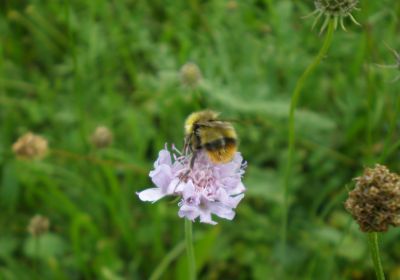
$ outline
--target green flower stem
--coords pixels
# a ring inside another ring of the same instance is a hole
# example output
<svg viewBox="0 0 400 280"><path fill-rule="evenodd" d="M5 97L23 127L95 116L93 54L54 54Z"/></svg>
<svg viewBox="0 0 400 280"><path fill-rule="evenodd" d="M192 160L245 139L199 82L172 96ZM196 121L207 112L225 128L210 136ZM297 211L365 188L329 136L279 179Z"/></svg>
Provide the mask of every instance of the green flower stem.
<svg viewBox="0 0 400 280"><path fill-rule="evenodd" d="M305 70L297 82L297 83L291 98L288 125L288 158L285 172L284 185L284 193L282 217L282 231L281 236L282 252L283 259L286 253L287 231L288 223L289 201L289 189L294 157L295 139L295 110L299 100L301 92L307 79L309 76L319 64L320 62L327 52L331 44L333 36L334 28L334 21L330 20L328 25L328 29L326 34L324 40L322 47L317 55L309 66Z"/></svg>
<svg viewBox="0 0 400 280"><path fill-rule="evenodd" d="M188 262L189 280L196 280L195 256L194 254L192 228L192 222L189 220L185 218L185 237L187 256Z"/></svg>
<svg viewBox="0 0 400 280"><path fill-rule="evenodd" d="M381 262L379 251L378 240L378 236L377 232L370 232L372 233L368 233L368 239L372 258L377 279L380 280L384 280L385 278Z"/></svg>

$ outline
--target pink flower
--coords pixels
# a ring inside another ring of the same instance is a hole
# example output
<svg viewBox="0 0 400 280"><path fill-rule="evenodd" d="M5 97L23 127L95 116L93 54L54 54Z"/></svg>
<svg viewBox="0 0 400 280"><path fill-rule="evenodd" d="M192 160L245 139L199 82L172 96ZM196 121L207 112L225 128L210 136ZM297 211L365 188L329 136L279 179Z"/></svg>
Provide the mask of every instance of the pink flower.
<svg viewBox="0 0 400 280"><path fill-rule="evenodd" d="M156 187L144 190L136 193L142 201L149 201L154 202L168 195L177 196L181 197L179 204L180 208L178 214L181 217L185 217L193 221L198 217L202 223L218 224L212 220L211 213L223 218L231 220L236 216L234 210L244 196L245 188L241 180L246 166L240 153L236 153L235 157L231 162L224 164L216 164L212 163L204 152L200 152L197 157L193 169L189 167L190 159L190 155L183 155L174 147L171 153L166 147L159 152L158 158L154 164L154 168L149 175Z"/></svg>

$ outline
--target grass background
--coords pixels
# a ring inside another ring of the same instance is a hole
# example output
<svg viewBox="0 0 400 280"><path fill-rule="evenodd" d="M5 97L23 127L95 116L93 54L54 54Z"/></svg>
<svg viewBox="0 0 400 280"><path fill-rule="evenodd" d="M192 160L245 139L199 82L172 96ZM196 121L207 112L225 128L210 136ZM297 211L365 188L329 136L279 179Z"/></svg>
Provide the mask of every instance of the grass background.
<svg viewBox="0 0 400 280"><path fill-rule="evenodd" d="M0 5L0 279L148 279L167 255L171 258L162 279L187 279L183 237L183 220L177 217L177 205L166 199L155 204L141 203L134 193L152 185L147 175L165 142L183 145L183 120L189 113L203 107L219 110L225 118L239 120L236 126L241 139L240 149L249 165L244 181L248 191L232 222L219 219L217 227L196 223L194 229L199 279L375 279L365 237L343 207L347 190L353 187L352 178L359 175L363 167L380 162L399 172L400 82L389 83L399 73L398 69L380 69L373 64L395 64L395 59L382 42L399 49L400 2L395 0L361 1L360 11L353 13L362 27L345 20L349 32L337 31L328 55L306 83L296 115L297 146L290 198L288 253L283 260L279 254L283 178L287 145L287 119L291 94L297 79L321 46L322 38L316 30L311 31L312 19L301 19L314 10L312 1L265 0L229 1L210 0L171 1L151 0L36 1L4 0ZM17 161L11 150L12 143L26 131L32 131L47 138L53 152L43 161ZM400 229L392 229L381 238L383 265L389 279L400 279ZM51 220L50 232L40 238L38 251L26 230L30 218L38 212ZM204 79L196 89L183 86L179 78L179 68L188 61L198 63ZM90 136L98 124L108 126L114 134L114 141L111 147L97 151L90 143ZM198 96L204 101L200 107Z"/></svg>

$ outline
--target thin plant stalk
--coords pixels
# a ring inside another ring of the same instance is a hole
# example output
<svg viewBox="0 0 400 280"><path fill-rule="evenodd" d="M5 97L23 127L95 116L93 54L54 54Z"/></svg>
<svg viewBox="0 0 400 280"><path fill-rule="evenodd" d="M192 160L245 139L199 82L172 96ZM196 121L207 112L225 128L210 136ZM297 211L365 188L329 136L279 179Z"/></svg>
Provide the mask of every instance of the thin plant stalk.
<svg viewBox="0 0 400 280"><path fill-rule="evenodd" d="M188 267L189 276L188 280L196 280L196 276L195 259L193 244L192 225L192 221L185 219L185 239L187 255Z"/></svg>
<svg viewBox="0 0 400 280"><path fill-rule="evenodd" d="M168 268L168 266L184 252L185 248L185 242L181 241L181 243L180 243L173 248L162 260L151 275L149 279L150 280L157 280L161 278L161 277Z"/></svg>
<svg viewBox="0 0 400 280"><path fill-rule="evenodd" d="M385 278L383 271L383 270L380 257L378 242L378 236L377 232L372 232L368 233L368 239L372 258L377 279L380 280L384 280Z"/></svg>
<svg viewBox="0 0 400 280"><path fill-rule="evenodd" d="M39 245L39 238L38 236L34 236L34 270L37 276L41 276L39 274Z"/></svg>
<svg viewBox="0 0 400 280"><path fill-rule="evenodd" d="M297 82L291 98L288 123L288 156L287 163L285 171L284 184L284 192L282 218L281 241L282 253L282 257L284 257L286 253L287 231L288 223L289 201L289 189L294 157L295 141L295 110L297 106L302 90L307 79L319 64L323 58L326 54L331 44L333 36L334 30L334 21L330 19L323 44L319 52L312 62L305 70Z"/></svg>

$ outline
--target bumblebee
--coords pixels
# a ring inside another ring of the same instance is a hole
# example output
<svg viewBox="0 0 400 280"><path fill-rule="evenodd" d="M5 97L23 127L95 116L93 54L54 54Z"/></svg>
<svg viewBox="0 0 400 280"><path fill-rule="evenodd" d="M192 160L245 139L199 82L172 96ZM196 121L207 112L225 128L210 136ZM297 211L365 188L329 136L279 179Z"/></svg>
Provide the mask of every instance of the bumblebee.
<svg viewBox="0 0 400 280"><path fill-rule="evenodd" d="M230 122L224 121L218 119L219 113L209 110L204 110L206 111L195 112L188 116L185 123L185 152L189 151L192 152L192 156L190 166L192 169L197 155L199 151L204 150L212 162L217 164L226 163L232 160L237 150L238 143L236 131Z"/></svg>

